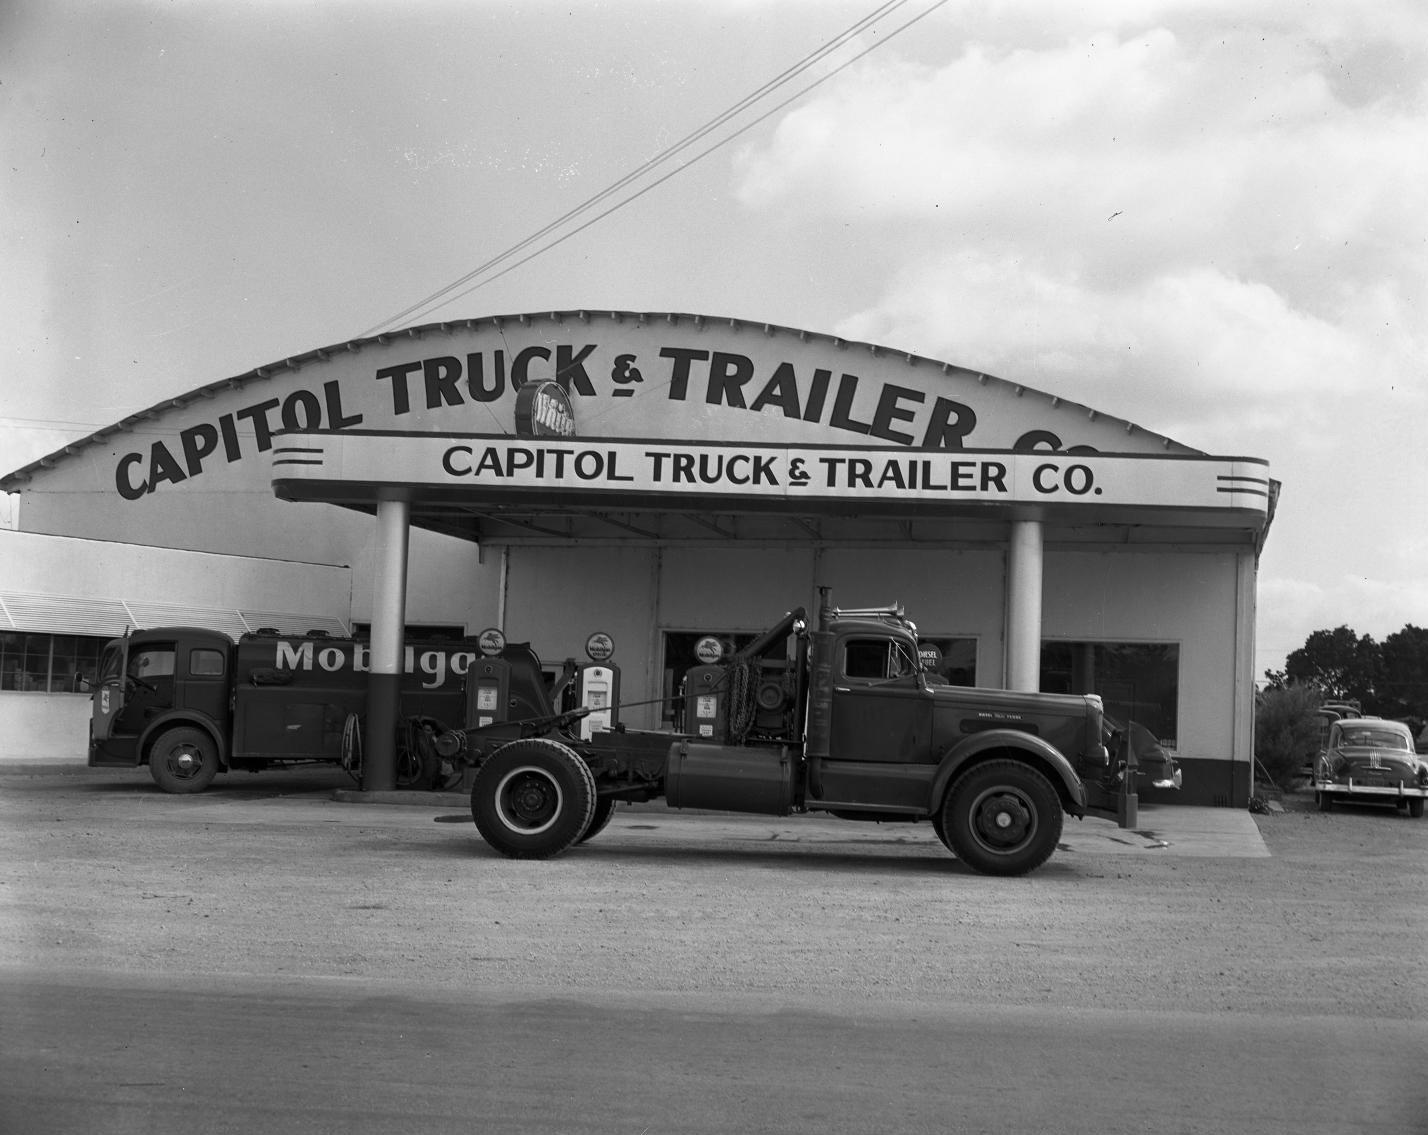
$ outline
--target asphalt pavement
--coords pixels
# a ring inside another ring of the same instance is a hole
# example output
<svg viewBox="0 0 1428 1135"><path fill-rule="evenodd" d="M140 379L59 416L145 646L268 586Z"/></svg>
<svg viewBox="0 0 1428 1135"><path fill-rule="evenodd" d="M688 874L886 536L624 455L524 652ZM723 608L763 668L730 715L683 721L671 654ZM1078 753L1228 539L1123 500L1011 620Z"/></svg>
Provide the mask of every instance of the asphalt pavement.
<svg viewBox="0 0 1428 1135"><path fill-rule="evenodd" d="M1133 830L1101 818L1066 821L1061 849L1037 873L1009 880L974 875L950 857L925 824L857 824L826 817L677 813L657 803L621 809L603 835L555 861L505 861L476 837L465 795L405 793L378 803L330 768L225 777L194 798L159 793L145 772L48 763L0 767L0 1135L467 1132L531 1135L805 1132L828 1135L1055 1132L1059 1135L1422 1135L1428 1128L1426 1009L1419 972L1425 930L1422 843L1428 825L1382 809L1261 817L1230 809L1142 806Z"/></svg>

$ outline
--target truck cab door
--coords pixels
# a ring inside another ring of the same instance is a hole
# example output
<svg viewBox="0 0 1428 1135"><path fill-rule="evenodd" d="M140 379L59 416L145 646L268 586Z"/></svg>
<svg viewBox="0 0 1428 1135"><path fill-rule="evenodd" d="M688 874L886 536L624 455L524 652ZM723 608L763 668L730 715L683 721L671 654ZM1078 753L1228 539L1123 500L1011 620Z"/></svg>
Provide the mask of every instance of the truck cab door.
<svg viewBox="0 0 1428 1135"><path fill-rule="evenodd" d="M926 804L928 786L936 766L931 757L933 698L920 673L917 662L899 641L861 634L837 640L831 661L830 720L827 755L810 757L809 780L825 805L914 812Z"/></svg>
<svg viewBox="0 0 1428 1135"><path fill-rule="evenodd" d="M122 712L125 704L125 679L128 637L107 643L102 650L95 687L91 694L91 737L94 742L107 741L112 735L115 722Z"/></svg>
<svg viewBox="0 0 1428 1135"><path fill-rule="evenodd" d="M138 735L152 718L173 707L175 699L175 669L176 651L174 642L145 642L138 646L128 645L124 666L122 703L111 724L111 736Z"/></svg>
<svg viewBox="0 0 1428 1135"><path fill-rule="evenodd" d="M834 673L830 759L866 762L919 763L927 760L931 741L932 702L917 675L917 664L898 641L873 638L842 639Z"/></svg>

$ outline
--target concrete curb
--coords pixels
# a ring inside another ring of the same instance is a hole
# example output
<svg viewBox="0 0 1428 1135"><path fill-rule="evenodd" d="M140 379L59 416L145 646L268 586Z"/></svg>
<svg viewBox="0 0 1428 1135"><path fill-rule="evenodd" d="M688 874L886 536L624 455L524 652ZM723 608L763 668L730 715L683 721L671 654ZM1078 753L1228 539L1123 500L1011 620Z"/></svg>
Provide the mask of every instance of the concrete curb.
<svg viewBox="0 0 1428 1135"><path fill-rule="evenodd" d="M464 808L469 806L469 795L462 793L407 790L377 791L367 791L356 789L333 789L330 797L334 802L346 803L392 805L414 805L432 807L457 807Z"/></svg>

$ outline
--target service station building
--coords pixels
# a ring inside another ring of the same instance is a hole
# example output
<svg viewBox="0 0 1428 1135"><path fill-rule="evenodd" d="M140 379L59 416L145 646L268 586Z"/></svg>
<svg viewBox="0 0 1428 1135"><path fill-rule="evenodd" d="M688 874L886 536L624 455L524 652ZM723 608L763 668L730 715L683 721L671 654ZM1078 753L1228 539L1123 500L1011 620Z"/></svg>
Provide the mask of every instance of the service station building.
<svg viewBox="0 0 1428 1135"><path fill-rule="evenodd" d="M473 636L492 626L534 647L551 677L598 634L620 669L620 720L634 728L670 727L672 700L698 640L712 634L740 646L799 605L815 610L820 586L844 607L903 603L941 674L957 684L1102 695L1109 716L1144 723L1180 761L1185 784L1143 800L1245 807L1252 791L1256 569L1278 488L1260 459L1208 455L1122 419L1010 381L896 350L778 326L683 314L573 311L470 319L339 344L204 386L119 422L1 479L11 497L11 528L0 539L0 756L82 754L97 647L129 626L190 624L238 633L265 627L370 634L374 664L398 659L407 634Z"/></svg>

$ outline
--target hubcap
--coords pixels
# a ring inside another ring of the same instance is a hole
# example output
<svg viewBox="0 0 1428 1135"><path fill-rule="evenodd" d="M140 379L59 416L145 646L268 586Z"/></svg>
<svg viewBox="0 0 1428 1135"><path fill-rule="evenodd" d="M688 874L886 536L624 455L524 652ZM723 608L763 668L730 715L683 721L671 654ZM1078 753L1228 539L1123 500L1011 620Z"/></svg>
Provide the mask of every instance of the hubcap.
<svg viewBox="0 0 1428 1135"><path fill-rule="evenodd" d="M496 797L498 817L509 830L526 835L538 834L549 828L560 815L563 800L560 788L550 776L538 768L528 766L514 770L506 775L497 786Z"/></svg>
<svg viewBox="0 0 1428 1135"><path fill-rule="evenodd" d="M201 760L193 748L185 746L171 754L169 761L170 768L178 776L186 779L195 776L201 768Z"/></svg>
<svg viewBox="0 0 1428 1135"><path fill-rule="evenodd" d="M979 842L989 850L1001 853L1012 852L1025 845L1036 830L1036 813L1029 801L1019 793L1010 789L994 789L984 794L974 803L972 812L973 830Z"/></svg>

